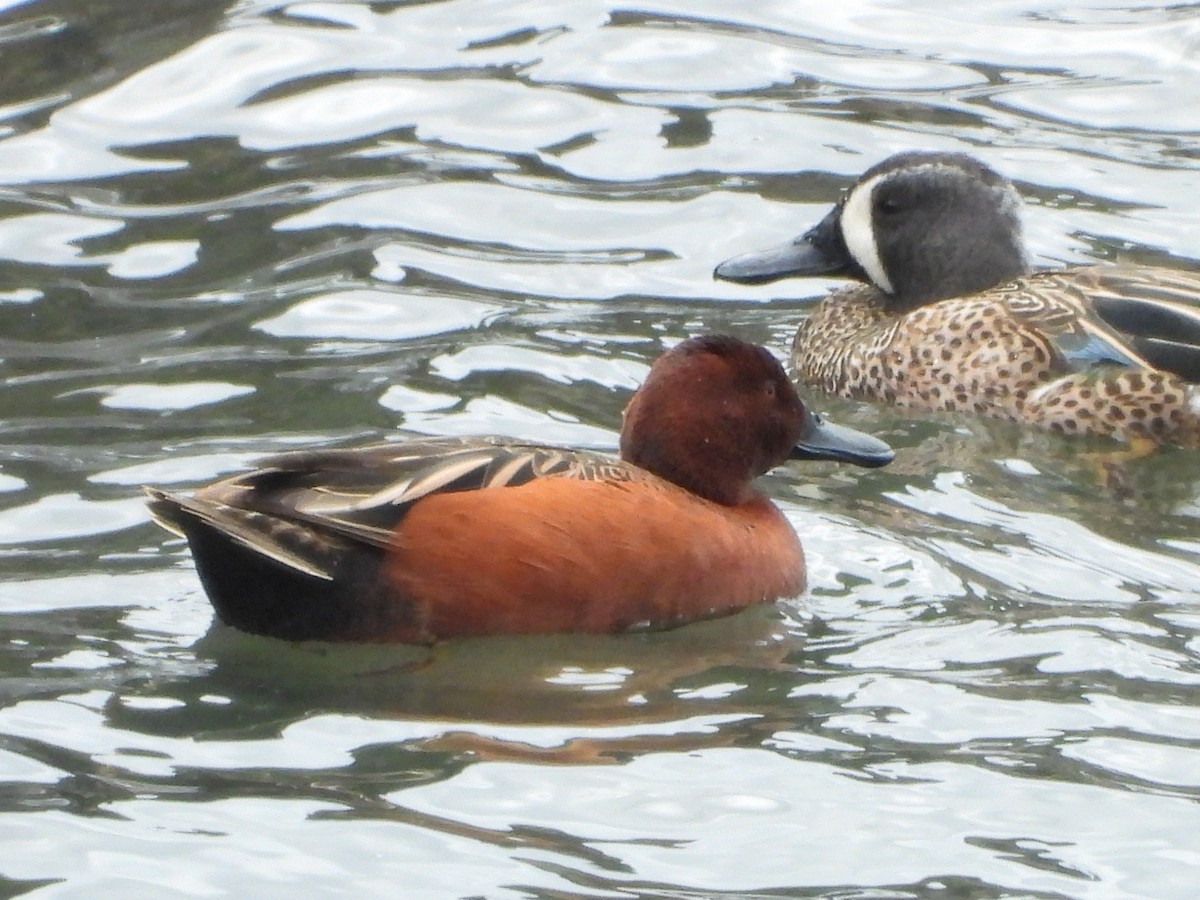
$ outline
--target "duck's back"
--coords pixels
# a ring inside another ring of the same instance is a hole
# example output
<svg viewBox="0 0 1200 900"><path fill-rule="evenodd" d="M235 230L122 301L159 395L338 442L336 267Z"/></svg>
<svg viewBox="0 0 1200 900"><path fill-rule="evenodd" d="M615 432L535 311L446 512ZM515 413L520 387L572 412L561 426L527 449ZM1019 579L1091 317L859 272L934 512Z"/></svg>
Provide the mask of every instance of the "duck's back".
<svg viewBox="0 0 1200 900"><path fill-rule="evenodd" d="M1189 383L1200 383L1200 271L1192 271L1133 265L1091 265L1037 272L995 290L1017 317L1051 335L1074 329L1078 333L1089 327L1100 342L1110 345L1110 361L1127 365L1153 368L1176 374ZM1085 365L1094 360L1082 353L1076 363ZM1072 345L1062 342L1069 357Z"/></svg>

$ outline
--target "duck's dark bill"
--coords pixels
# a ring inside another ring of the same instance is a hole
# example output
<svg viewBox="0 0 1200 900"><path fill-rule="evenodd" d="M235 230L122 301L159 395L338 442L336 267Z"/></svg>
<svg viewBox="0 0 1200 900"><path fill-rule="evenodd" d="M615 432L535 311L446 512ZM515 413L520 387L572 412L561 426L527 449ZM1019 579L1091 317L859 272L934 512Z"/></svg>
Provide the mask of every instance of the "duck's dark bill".
<svg viewBox="0 0 1200 900"><path fill-rule="evenodd" d="M742 283L764 283L790 276L808 276L852 274L853 263L841 235L838 219L839 209L836 209L805 234L791 241L765 250L748 253L730 259L720 264L713 273L715 278Z"/></svg>
<svg viewBox="0 0 1200 900"><path fill-rule="evenodd" d="M878 467L886 465L894 459L894 450L886 443L868 434L829 422L809 411L804 434L791 453L791 459L806 460L829 460L849 463L865 467Z"/></svg>

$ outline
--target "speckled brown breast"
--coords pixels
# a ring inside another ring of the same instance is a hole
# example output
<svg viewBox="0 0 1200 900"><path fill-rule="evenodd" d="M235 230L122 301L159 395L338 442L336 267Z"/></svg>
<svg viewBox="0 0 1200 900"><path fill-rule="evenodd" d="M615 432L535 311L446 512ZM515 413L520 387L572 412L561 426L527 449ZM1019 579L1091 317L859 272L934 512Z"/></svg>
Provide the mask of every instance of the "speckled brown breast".
<svg viewBox="0 0 1200 900"><path fill-rule="evenodd" d="M1077 339L1083 332L1087 300L1076 284L1071 291L1057 282L1072 284L1069 277L1048 273L970 297L945 300L897 315L886 308L886 296L869 285L856 285L831 292L799 328L793 345L792 364L800 381L844 397L874 400L905 408L966 412L1029 423L1064 433L1144 437L1189 446L1200 446L1200 400L1195 387L1172 373L1100 363L1083 369L1067 360L1055 345L1055 339ZM1053 284L1061 290L1046 291Z"/></svg>

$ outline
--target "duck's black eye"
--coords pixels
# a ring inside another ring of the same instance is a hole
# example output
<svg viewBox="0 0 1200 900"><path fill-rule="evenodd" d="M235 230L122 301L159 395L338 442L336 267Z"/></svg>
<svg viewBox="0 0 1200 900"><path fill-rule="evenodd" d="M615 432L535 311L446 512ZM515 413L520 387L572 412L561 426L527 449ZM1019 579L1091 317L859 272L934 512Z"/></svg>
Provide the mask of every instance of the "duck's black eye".
<svg viewBox="0 0 1200 900"><path fill-rule="evenodd" d="M882 196L877 199L876 206L876 211L884 215L893 215L902 211L903 207L901 203L896 199L888 196Z"/></svg>

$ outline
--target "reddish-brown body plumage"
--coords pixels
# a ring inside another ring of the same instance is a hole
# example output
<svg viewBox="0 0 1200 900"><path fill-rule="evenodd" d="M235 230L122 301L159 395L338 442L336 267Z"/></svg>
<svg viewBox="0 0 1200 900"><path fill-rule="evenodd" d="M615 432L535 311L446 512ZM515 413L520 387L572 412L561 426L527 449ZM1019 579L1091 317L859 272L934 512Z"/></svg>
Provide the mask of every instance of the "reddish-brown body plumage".
<svg viewBox="0 0 1200 900"><path fill-rule="evenodd" d="M732 612L751 604L800 593L804 587L804 559L798 537L779 509L758 495L732 508L701 499L667 483L592 482L564 479L545 479L506 491L439 495L417 505L398 534L387 563L387 580L406 596L420 597L426 610L423 630L440 635L505 633L614 632L641 625L661 626ZM403 634L398 640L420 639L418 635ZM480 561L478 565L462 565L463 559ZM475 523L489 523L483 534Z"/></svg>

